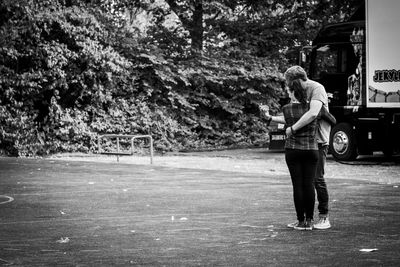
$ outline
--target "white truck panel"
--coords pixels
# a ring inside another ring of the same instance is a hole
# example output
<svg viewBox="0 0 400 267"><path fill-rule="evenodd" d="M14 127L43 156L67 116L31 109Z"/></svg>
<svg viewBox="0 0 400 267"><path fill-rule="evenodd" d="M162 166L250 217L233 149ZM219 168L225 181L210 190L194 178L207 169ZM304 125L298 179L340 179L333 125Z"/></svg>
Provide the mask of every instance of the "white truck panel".
<svg viewBox="0 0 400 267"><path fill-rule="evenodd" d="M367 61L366 71L367 107L386 107L388 108L400 107L400 14L400 0L366 0L366 63Z"/></svg>

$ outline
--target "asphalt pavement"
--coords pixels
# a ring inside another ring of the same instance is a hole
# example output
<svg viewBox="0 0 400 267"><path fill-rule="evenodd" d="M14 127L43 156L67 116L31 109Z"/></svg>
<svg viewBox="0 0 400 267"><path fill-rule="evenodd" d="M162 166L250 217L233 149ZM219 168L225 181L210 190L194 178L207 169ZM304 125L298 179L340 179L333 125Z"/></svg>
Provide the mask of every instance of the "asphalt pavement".
<svg viewBox="0 0 400 267"><path fill-rule="evenodd" d="M400 221L400 195L399 182L394 178L385 179L398 169L397 162L370 165L368 160L354 166L367 174L373 171L381 178L361 179L359 173L346 173L354 165L345 165L328 160L328 170L343 173L330 173L328 184L331 195L330 203L332 228L328 230L298 231L286 227L295 217L290 180L284 168L281 154L259 152L261 158L241 152L236 156L221 155L222 151L219 155L169 155L155 158L155 164L149 164L147 157L126 159L116 162L115 158L77 157L63 157L40 159L0 158L0 265L21 266L398 266L400 262L400 241L399 237ZM248 167L249 161L264 161L264 169L258 164ZM174 160L182 162L178 167Z"/></svg>

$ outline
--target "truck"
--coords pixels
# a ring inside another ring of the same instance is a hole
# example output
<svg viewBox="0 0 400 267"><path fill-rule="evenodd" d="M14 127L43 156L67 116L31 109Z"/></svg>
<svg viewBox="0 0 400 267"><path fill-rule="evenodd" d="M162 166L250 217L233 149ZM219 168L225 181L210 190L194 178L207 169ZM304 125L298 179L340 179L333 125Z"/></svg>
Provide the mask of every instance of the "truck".
<svg viewBox="0 0 400 267"><path fill-rule="evenodd" d="M311 47L304 47L300 54L300 61L307 71L309 78L323 84L329 96L329 110L336 117L337 123L331 130L330 142L329 146L330 152L337 160L344 161L354 160L359 155L370 155L377 151L382 151L386 156L390 156L400 151L400 57L398 53L400 45L400 0L366 0L347 21L324 26L319 32L313 41Z"/></svg>

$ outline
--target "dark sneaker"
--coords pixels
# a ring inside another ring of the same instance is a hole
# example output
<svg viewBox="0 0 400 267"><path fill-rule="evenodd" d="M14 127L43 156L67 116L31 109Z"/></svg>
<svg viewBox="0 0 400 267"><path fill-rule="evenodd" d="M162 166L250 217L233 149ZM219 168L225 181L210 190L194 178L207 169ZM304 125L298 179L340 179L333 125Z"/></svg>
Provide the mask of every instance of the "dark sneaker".
<svg viewBox="0 0 400 267"><path fill-rule="evenodd" d="M306 222L304 221L299 222L296 226L292 227L296 230L306 230Z"/></svg>
<svg viewBox="0 0 400 267"><path fill-rule="evenodd" d="M309 231L313 229L313 221L311 220L307 220L305 221L297 223L299 224L293 227L296 230L307 230Z"/></svg>
<svg viewBox="0 0 400 267"><path fill-rule="evenodd" d="M311 220L306 220L305 225L305 230L312 230L313 228L313 221Z"/></svg>
<svg viewBox="0 0 400 267"><path fill-rule="evenodd" d="M320 230L322 230L331 228L331 225L328 217L320 217L318 221L314 224L314 228Z"/></svg>
<svg viewBox="0 0 400 267"><path fill-rule="evenodd" d="M298 226L299 222L300 221L296 221L296 222L291 223L286 226L289 228L293 228L297 226Z"/></svg>

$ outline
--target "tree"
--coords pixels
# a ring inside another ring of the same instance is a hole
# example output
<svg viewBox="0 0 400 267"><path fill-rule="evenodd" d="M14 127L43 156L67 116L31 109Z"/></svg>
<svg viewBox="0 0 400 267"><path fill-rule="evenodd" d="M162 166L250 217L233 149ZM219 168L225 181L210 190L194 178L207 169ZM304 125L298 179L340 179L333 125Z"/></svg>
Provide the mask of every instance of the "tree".
<svg viewBox="0 0 400 267"><path fill-rule="evenodd" d="M201 54L203 49L203 37L204 33L203 22L203 16L204 12L203 5L203 0L182 1L168 0L166 2L168 3L171 9L179 18L184 28L188 30L190 34L192 51L196 54ZM183 3L185 2L189 3L186 5Z"/></svg>
<svg viewBox="0 0 400 267"><path fill-rule="evenodd" d="M346 19L363 0L322 0L318 1L304 0L269 1L257 0L216 1L208 0L193 0L189 1L177 0L166 0L167 6L160 0L147 7L149 11L157 14L157 25L158 29L174 13L179 20L172 32L181 33L176 29L180 27L187 31L191 50L199 56L203 52L211 53L223 44L224 49L234 46L238 46L240 50L250 50L253 55L260 57L278 58L282 60L288 48L298 45L307 45L311 41L322 24Z"/></svg>
<svg viewBox="0 0 400 267"><path fill-rule="evenodd" d="M317 29L323 15L331 20L347 14L344 6L352 7L353 1L333 1L269 1L255 0L217 1L207 0L177 1L145 0L141 1L117 0L63 0L51 1L5 0L0 2L0 77L0 150L16 155L36 155L67 151L92 151L96 149L96 136L103 133L144 133L154 135L156 149L164 150L264 144L267 140L266 124L258 116L258 104L268 102L273 112L279 109L278 99L284 88L284 82L278 66L286 65L285 49L309 41L313 30ZM330 3L335 9L327 10Z"/></svg>

